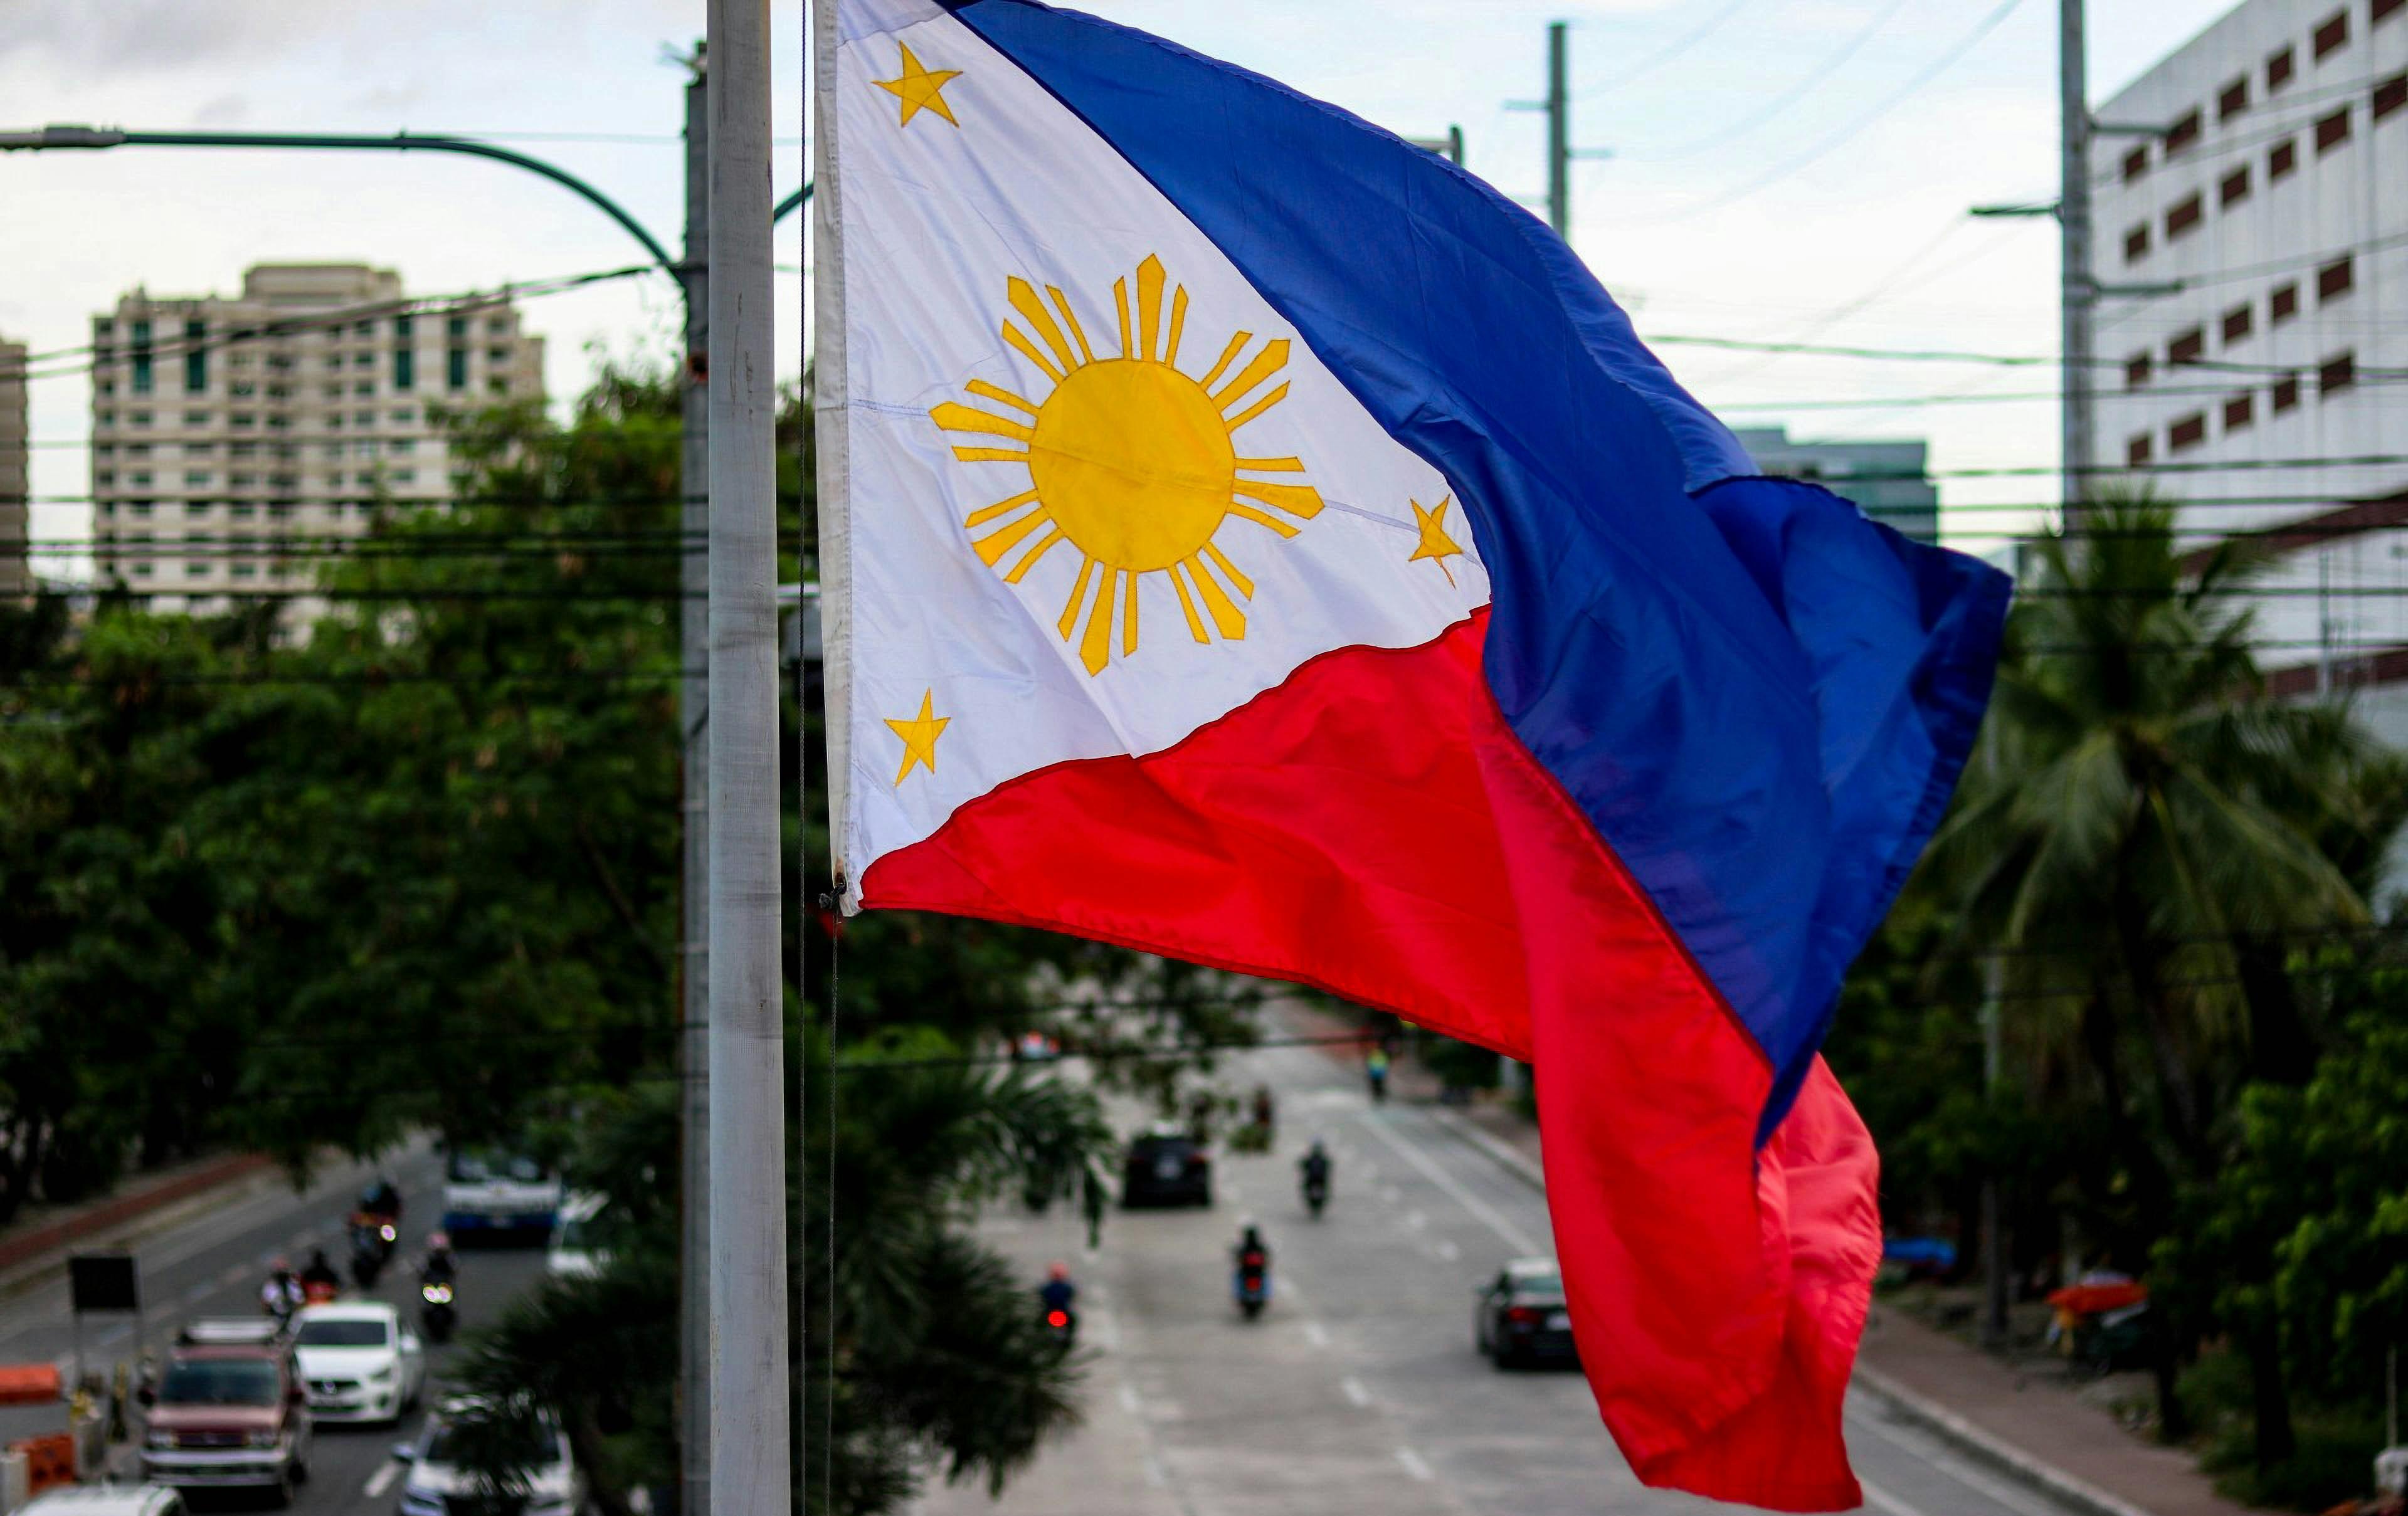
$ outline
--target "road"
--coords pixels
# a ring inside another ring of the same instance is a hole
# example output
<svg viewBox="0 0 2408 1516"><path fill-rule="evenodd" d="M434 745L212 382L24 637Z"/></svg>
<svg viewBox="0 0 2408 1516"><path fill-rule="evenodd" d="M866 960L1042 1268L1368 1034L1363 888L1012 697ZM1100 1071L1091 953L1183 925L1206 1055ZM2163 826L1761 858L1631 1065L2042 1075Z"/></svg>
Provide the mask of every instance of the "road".
<svg viewBox="0 0 2408 1516"><path fill-rule="evenodd" d="M136 1246L151 1347L170 1339L178 1323L193 1316L253 1314L266 1261L280 1253L301 1265L312 1247L324 1247L339 1267L348 1260L343 1221L369 1169L336 1165L298 1197L283 1185L233 1198ZM294 1509L312 1513L391 1512L401 1466L389 1456L393 1443L411 1437L423 1421L423 1408L394 1427L320 1426L308 1481ZM73 1342L63 1281L0 1305L0 1363L67 1361ZM462 1251L460 1298L464 1328L494 1319L510 1297L533 1283L542 1272L541 1250ZM440 1213L439 1170L434 1156L420 1149L385 1166L405 1192L405 1252L413 1253ZM84 1336L88 1362L99 1367L135 1357L134 1323L122 1318L95 1318ZM59 1408L0 1412L0 1438L63 1428ZM406 1267L388 1270L371 1294L405 1308L405 1318L414 1320L414 1280ZM454 1345L429 1348L430 1387L437 1385ZM222 1492L194 1505L213 1511L245 1504L236 1492Z"/></svg>
<svg viewBox="0 0 2408 1516"><path fill-rule="evenodd" d="M1235 1084L1269 1083L1280 1096L1280 1149L1268 1156L1219 1155L1217 1205L1211 1210L1115 1212L1093 1254L1073 1217L996 1209L981 1229L1036 1282L1049 1258L1070 1260L1080 1285L1086 1425L1047 1451L995 1502L979 1483L949 1487L933 1476L917 1516L1663 1516L1732 1509L1639 1486L1603 1431L1584 1381L1574 1373L1497 1373L1471 1348L1474 1291L1509 1256L1552 1251L1543 1196L1427 1108L1369 1105L1356 1078L1313 1049L1283 1048L1247 1053L1228 1065ZM2068 1508L1963 1460L1869 1397L1851 1396L1847 1437L1871 1509L1887 1516L2073 1516ZM1274 1304L1256 1323L1242 1323L1228 1299L1227 1251L1242 1218L1260 1223L1274 1252ZM1297 1198L1295 1158L1315 1134L1336 1155L1333 1202L1318 1223Z"/></svg>

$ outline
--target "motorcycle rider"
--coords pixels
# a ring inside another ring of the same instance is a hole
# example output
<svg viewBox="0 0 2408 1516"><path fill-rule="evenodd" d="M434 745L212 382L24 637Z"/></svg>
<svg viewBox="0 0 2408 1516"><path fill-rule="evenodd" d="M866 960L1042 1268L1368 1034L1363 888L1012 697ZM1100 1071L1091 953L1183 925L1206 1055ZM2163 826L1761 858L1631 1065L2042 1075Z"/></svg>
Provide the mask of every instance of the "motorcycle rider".
<svg viewBox="0 0 2408 1516"><path fill-rule="evenodd" d="M1371 1099L1376 1104L1385 1100L1390 1058L1384 1047L1375 1045L1367 1055L1365 1065Z"/></svg>
<svg viewBox="0 0 2408 1516"><path fill-rule="evenodd" d="M1302 1189L1308 1202L1317 1209L1316 1194L1326 1199L1330 1180L1331 1162L1322 1139L1315 1137L1307 1151L1298 1161Z"/></svg>
<svg viewBox="0 0 2408 1516"><path fill-rule="evenodd" d="M1047 1280L1037 1290L1046 1312L1059 1311L1068 1312L1075 1300L1077 1290L1070 1279L1068 1263L1056 1260L1049 1266Z"/></svg>
<svg viewBox="0 0 2408 1516"><path fill-rule="evenodd" d="M418 1270L422 1283L434 1282L452 1283L456 1276L456 1261L448 1234L438 1230L429 1234L426 1239L426 1252Z"/></svg>
<svg viewBox="0 0 2408 1516"><path fill-rule="evenodd" d="M300 1282L306 1294L309 1287L320 1286L329 1289L338 1289L340 1285L340 1275L332 1264L322 1248L313 1249L308 1262L300 1274Z"/></svg>
<svg viewBox="0 0 2408 1516"><path fill-rule="evenodd" d="M301 1280L293 1271L287 1259L280 1255L271 1260L269 1277L261 1286L260 1296L264 1311L287 1323L304 1304L304 1290Z"/></svg>
<svg viewBox="0 0 2408 1516"><path fill-rule="evenodd" d="M1243 1224L1240 1240L1234 1249L1233 1293L1241 1304L1245 1303L1249 1279L1258 1281L1260 1295L1267 1298L1269 1293L1270 1252L1256 1225L1250 1221Z"/></svg>

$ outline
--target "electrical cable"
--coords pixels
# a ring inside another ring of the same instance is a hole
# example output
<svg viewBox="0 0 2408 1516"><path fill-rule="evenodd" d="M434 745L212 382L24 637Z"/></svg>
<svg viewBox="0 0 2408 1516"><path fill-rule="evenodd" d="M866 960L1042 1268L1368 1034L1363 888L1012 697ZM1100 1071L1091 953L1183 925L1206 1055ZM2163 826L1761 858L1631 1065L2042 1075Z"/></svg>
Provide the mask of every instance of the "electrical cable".
<svg viewBox="0 0 2408 1516"><path fill-rule="evenodd" d="M1905 7L1909 0L1888 0L1859 30L1850 36L1824 62L1772 96L1760 109L1735 124L1725 126L1699 137L1654 153L1641 155L1640 161L1650 163L1675 162L1714 150L1751 133L1782 114L1841 69Z"/></svg>
<svg viewBox="0 0 2408 1516"><path fill-rule="evenodd" d="M1721 27L1753 0L1729 0L1728 4L1713 13L1698 26L1626 70L1578 93L1574 97L1576 101L1592 101L1639 79L1679 58Z"/></svg>

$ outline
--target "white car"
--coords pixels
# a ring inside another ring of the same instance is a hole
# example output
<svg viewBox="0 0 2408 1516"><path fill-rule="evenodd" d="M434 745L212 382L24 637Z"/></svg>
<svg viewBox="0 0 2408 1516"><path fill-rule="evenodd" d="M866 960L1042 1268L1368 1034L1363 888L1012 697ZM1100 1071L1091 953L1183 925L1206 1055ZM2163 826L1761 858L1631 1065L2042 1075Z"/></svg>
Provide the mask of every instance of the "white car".
<svg viewBox="0 0 2408 1516"><path fill-rule="evenodd" d="M156 1484L124 1485L76 1485L52 1490L18 1508L16 1516L187 1516L187 1507L180 1495L172 1488Z"/></svg>
<svg viewBox="0 0 2408 1516"><path fill-rule="evenodd" d="M593 1222L607 1204L607 1197L590 1193L571 1193L561 1207L559 1221L552 1233L547 1249L546 1266L549 1273L571 1278L595 1274L608 1262L608 1251L595 1246Z"/></svg>
<svg viewBox="0 0 2408 1516"><path fill-rule="evenodd" d="M312 1416L319 1422L394 1422L419 1402L426 1376L425 1352L420 1338L403 1323L394 1306L378 1301L345 1301L306 1308L296 1316L294 1346Z"/></svg>
<svg viewBox="0 0 2408 1516"><path fill-rule="evenodd" d="M394 1453L409 1466L399 1495L398 1516L448 1516L452 1496L473 1496L479 1490L479 1477L454 1463L449 1419L461 1413L465 1403L454 1400L431 1421L418 1444L401 1444ZM587 1496L584 1478L576 1466L566 1436L548 1421L527 1452L523 1504L512 1507L525 1516L585 1516Z"/></svg>

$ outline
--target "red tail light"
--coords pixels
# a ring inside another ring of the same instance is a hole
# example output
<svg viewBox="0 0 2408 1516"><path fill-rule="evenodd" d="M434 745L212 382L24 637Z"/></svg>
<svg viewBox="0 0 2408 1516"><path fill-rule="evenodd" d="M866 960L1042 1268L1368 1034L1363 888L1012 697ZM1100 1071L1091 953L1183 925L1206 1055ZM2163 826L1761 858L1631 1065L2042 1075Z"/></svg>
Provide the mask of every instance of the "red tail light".
<svg viewBox="0 0 2408 1516"><path fill-rule="evenodd" d="M1517 1306L1507 1309L1504 1318L1511 1323L1525 1325L1536 1325L1541 1323L1545 1313L1535 1308L1525 1306Z"/></svg>
<svg viewBox="0 0 2408 1516"><path fill-rule="evenodd" d="M1203 1152L1191 1152L1186 1159L1187 1166L1192 1169L1203 1168L1208 1165L1208 1157Z"/></svg>
<svg viewBox="0 0 2408 1516"><path fill-rule="evenodd" d="M1049 1326L1056 1329L1068 1327L1069 1318L1065 1310L1055 1309L1048 1312L1046 1322Z"/></svg>

